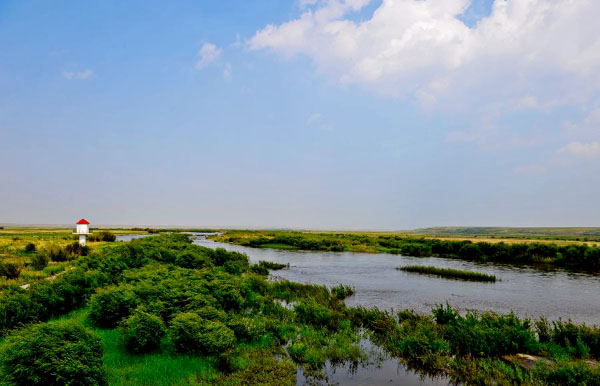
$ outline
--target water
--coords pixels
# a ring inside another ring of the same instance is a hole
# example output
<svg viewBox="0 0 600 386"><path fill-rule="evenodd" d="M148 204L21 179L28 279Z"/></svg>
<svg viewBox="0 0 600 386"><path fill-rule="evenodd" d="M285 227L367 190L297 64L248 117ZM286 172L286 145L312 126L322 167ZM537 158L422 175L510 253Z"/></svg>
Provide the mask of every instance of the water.
<svg viewBox="0 0 600 386"><path fill-rule="evenodd" d="M359 305L384 309L411 309L428 314L434 306L447 302L462 311L495 311L499 313L515 312L518 316L534 318L545 316L550 320L571 319L576 323L600 324L600 276L583 273L575 273L562 270L543 271L531 267L506 265L490 263L481 264L460 260L440 258L417 258L385 254L346 253L260 249L213 242L198 234L193 243L212 248L220 247L247 254L252 262L263 260L280 263L290 263L290 268L273 272L273 276L293 281L331 286L339 284L352 285L356 290L356 294L345 301L348 306ZM407 265L430 265L441 267L472 270L496 275L500 280L494 283L466 282L398 271L395 267Z"/></svg>
<svg viewBox="0 0 600 386"><path fill-rule="evenodd" d="M362 350L369 354L369 359L365 362L357 364L347 362L335 365L328 361L323 369L325 379L306 376L302 367L298 367L297 374L297 385L318 385L326 383L333 385L347 385L362 386L373 385L434 386L444 386L449 384L447 378L443 377L435 377L417 374L415 371L409 370L396 359L390 358L384 353L382 349L372 343L367 339L363 339L361 343Z"/></svg>

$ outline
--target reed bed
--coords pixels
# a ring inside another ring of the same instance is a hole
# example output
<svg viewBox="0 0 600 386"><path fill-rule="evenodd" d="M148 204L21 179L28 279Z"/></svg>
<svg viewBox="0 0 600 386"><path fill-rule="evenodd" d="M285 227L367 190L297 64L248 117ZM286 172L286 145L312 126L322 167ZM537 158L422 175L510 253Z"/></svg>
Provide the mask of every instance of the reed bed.
<svg viewBox="0 0 600 386"><path fill-rule="evenodd" d="M397 269L402 271L414 273L435 275L440 277L463 280L487 282L494 282L497 280L496 276L472 271L436 267L432 266L423 266L414 265L410 266L398 267Z"/></svg>

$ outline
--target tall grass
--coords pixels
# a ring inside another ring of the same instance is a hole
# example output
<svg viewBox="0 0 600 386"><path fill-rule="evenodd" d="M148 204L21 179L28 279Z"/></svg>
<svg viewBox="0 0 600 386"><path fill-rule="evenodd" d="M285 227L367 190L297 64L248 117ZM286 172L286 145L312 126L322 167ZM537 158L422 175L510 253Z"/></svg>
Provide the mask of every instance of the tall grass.
<svg viewBox="0 0 600 386"><path fill-rule="evenodd" d="M440 268L432 266L420 266L414 265L412 266L398 267L397 270L413 273L426 274L434 275L445 278L457 279L470 281L493 282L497 281L496 276L472 271L444 268Z"/></svg>

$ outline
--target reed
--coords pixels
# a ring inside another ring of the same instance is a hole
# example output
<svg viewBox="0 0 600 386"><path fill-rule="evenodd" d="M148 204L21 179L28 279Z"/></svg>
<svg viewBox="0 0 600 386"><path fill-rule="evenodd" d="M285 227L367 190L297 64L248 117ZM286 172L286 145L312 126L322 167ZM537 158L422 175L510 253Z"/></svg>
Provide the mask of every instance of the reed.
<svg viewBox="0 0 600 386"><path fill-rule="evenodd" d="M440 277L472 281L493 282L497 281L496 276L472 271L444 268L440 268L432 266L420 266L415 265L411 266L398 267L397 269L403 271L413 273L436 275Z"/></svg>

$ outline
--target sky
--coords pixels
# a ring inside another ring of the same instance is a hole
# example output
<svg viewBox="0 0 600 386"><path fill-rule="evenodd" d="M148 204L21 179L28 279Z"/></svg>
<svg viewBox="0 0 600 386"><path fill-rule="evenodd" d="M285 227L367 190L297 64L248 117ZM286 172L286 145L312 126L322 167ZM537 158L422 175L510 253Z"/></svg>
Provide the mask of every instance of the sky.
<svg viewBox="0 0 600 386"><path fill-rule="evenodd" d="M0 0L0 223L39 224L70 224L85 216L92 224L372 230L398 230L432 226L600 226L600 25L598 0L351 0L87 1Z"/></svg>

